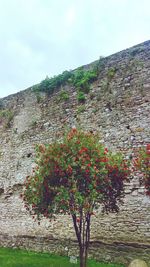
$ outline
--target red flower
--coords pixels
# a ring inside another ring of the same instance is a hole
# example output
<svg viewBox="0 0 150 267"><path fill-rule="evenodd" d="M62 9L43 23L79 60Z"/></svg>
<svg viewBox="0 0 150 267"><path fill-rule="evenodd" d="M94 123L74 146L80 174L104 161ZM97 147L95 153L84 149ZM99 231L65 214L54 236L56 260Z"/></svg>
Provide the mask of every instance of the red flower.
<svg viewBox="0 0 150 267"><path fill-rule="evenodd" d="M86 152L89 150L85 147L83 147L79 152L79 154L83 154L81 153Z"/></svg>
<svg viewBox="0 0 150 267"><path fill-rule="evenodd" d="M147 144L146 149L150 151L150 144Z"/></svg>
<svg viewBox="0 0 150 267"><path fill-rule="evenodd" d="M107 154L108 153L108 149L106 147L104 150L104 154Z"/></svg>
<svg viewBox="0 0 150 267"><path fill-rule="evenodd" d="M103 158L102 157L101 162L108 162L108 159L107 158Z"/></svg>
<svg viewBox="0 0 150 267"><path fill-rule="evenodd" d="M72 167L69 165L67 169L67 172L70 176L72 173Z"/></svg>
<svg viewBox="0 0 150 267"><path fill-rule="evenodd" d="M80 223L80 218L78 218L80 217L76 218L77 223Z"/></svg>

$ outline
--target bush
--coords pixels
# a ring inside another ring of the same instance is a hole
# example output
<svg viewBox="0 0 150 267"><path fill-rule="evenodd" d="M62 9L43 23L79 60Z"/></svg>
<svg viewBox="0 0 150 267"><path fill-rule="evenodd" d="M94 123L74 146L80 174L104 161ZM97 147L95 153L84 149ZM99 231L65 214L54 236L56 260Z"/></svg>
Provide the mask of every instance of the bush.
<svg viewBox="0 0 150 267"><path fill-rule="evenodd" d="M85 96L85 94L81 91L79 91L77 95L77 99L79 103L84 103L86 99Z"/></svg>
<svg viewBox="0 0 150 267"><path fill-rule="evenodd" d="M2 100L0 98L0 110L3 109L4 105Z"/></svg>
<svg viewBox="0 0 150 267"><path fill-rule="evenodd" d="M89 93L90 89L90 83L94 82L97 79L98 75L98 69L97 67L93 67L93 69L88 71L83 69L83 67L81 67L74 71L65 71L61 74L58 75L51 78L48 77L48 76L37 86L32 87L36 90L45 92L48 94L52 94L56 88L60 88L58 87L63 86L68 83L69 83L73 84L78 91L81 91L85 93Z"/></svg>
<svg viewBox="0 0 150 267"><path fill-rule="evenodd" d="M84 92L84 93L88 94L90 90L90 87L88 82L84 77L83 79L79 81L76 85L77 90L80 91Z"/></svg>
<svg viewBox="0 0 150 267"><path fill-rule="evenodd" d="M48 76L40 83L39 88L40 91L43 91L49 94L52 94L56 88L57 88L64 85L68 82L68 80L72 78L73 74L71 71L64 71L63 73L58 75L51 78L48 77Z"/></svg>
<svg viewBox="0 0 150 267"><path fill-rule="evenodd" d="M81 91L85 93L89 93L90 89L90 83L94 82L97 78L98 74L96 69L86 71L82 69L84 68L81 68L77 70L74 75L73 83L77 90Z"/></svg>
<svg viewBox="0 0 150 267"><path fill-rule="evenodd" d="M113 68L108 69L107 75L108 79L108 80L112 80L112 79L114 76L116 72L116 69L112 67Z"/></svg>
<svg viewBox="0 0 150 267"><path fill-rule="evenodd" d="M0 119L2 119L2 117L5 121L5 128L9 128L11 125L10 124L14 116L14 113L10 110L1 110L0 113Z"/></svg>
<svg viewBox="0 0 150 267"><path fill-rule="evenodd" d="M96 69L93 70L85 72L85 77L89 83L94 82L97 78L98 74Z"/></svg>
<svg viewBox="0 0 150 267"><path fill-rule="evenodd" d="M63 90L59 93L59 100L61 100L65 101L69 100L69 95L67 91Z"/></svg>

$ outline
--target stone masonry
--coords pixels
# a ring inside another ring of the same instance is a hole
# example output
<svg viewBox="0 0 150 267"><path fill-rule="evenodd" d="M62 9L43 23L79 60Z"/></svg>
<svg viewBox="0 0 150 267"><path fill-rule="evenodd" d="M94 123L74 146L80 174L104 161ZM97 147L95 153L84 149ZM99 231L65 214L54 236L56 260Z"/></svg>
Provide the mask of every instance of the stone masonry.
<svg viewBox="0 0 150 267"><path fill-rule="evenodd" d="M91 86L90 92L86 97L86 102L83 104L79 104L76 98L77 93L75 88L67 85L63 88L69 93L69 100L65 101L59 98L61 87L52 95L48 97L43 93L37 93L32 87L13 95L0 99L4 109L9 109L14 116L8 124L8 118L0 118L0 246L18 247L40 251L47 251L62 254L76 255L77 251L77 245L71 219L67 216L60 216L54 221L50 222L44 219L40 225L32 219L25 209L20 196L26 175L30 174L34 165L34 145L41 143L49 143L59 138L65 129L74 126L79 126L85 130L90 130L100 133L100 141L113 150L122 150L128 156L132 156L132 152L134 148L145 145L150 142L150 41L148 41L100 60L101 68L98 79ZM118 214L102 214L100 210L92 220L92 228L90 256L100 260L127 263L136 258L140 258L146 261L150 264L150 199L145 195L143 186L139 184L139 178L133 177L132 182L126 185L126 196ZM94 63L83 67L90 68Z"/></svg>

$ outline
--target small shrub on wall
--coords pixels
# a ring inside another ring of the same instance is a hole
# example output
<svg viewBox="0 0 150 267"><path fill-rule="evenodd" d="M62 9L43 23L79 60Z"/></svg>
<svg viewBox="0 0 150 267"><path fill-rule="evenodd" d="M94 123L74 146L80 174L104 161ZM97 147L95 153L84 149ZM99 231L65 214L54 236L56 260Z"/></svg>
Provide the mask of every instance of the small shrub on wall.
<svg viewBox="0 0 150 267"><path fill-rule="evenodd" d="M11 110L5 109L4 109L0 111L0 122L4 121L5 123L5 128L10 128L11 124L12 119L13 121L14 114Z"/></svg>
<svg viewBox="0 0 150 267"><path fill-rule="evenodd" d="M85 96L85 94L81 91L79 91L77 95L77 99L79 103L84 103L86 99Z"/></svg>
<svg viewBox="0 0 150 267"><path fill-rule="evenodd" d="M2 110L4 106L3 102L0 98L0 110Z"/></svg>
<svg viewBox="0 0 150 267"><path fill-rule="evenodd" d="M62 101L60 100L65 101L69 100L69 95L67 91L63 90L61 90L61 92L59 94L59 100Z"/></svg>

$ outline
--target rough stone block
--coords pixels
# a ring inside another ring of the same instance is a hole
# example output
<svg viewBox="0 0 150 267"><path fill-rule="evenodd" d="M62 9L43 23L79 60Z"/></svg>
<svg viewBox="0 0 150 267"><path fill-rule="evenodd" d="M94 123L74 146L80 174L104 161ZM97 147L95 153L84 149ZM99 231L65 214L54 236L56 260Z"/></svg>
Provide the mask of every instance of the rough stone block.
<svg viewBox="0 0 150 267"><path fill-rule="evenodd" d="M132 261L129 265L129 267L148 267L148 266L145 261L138 259L136 259Z"/></svg>

